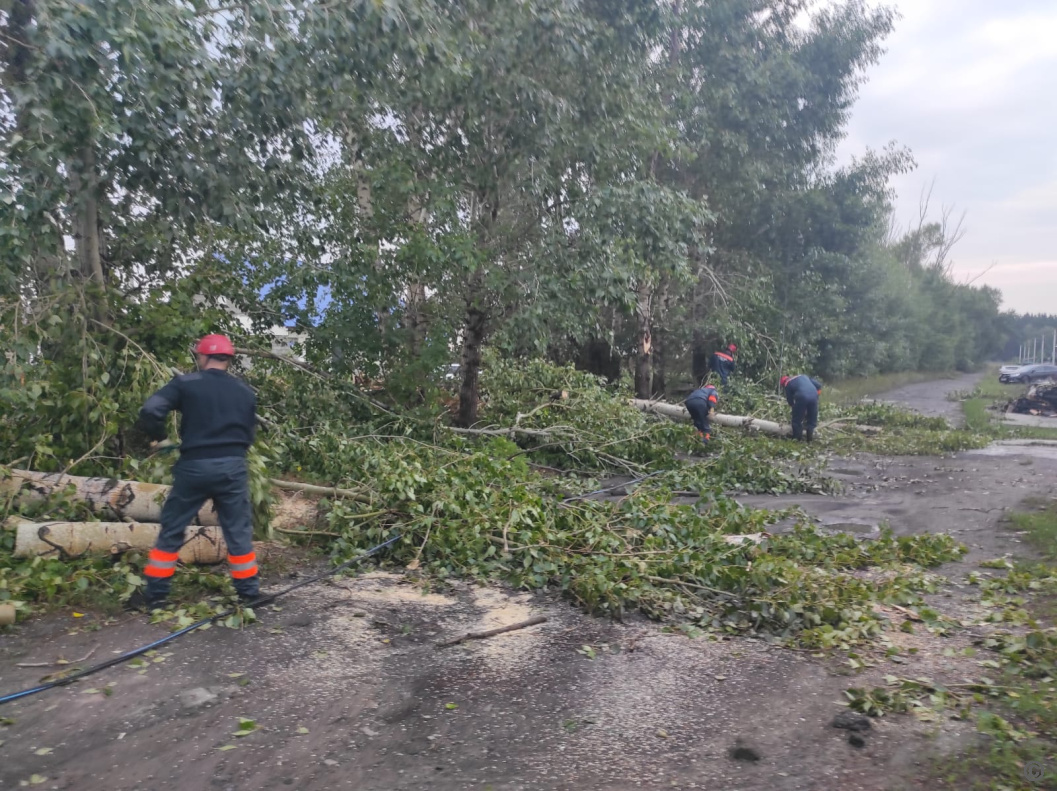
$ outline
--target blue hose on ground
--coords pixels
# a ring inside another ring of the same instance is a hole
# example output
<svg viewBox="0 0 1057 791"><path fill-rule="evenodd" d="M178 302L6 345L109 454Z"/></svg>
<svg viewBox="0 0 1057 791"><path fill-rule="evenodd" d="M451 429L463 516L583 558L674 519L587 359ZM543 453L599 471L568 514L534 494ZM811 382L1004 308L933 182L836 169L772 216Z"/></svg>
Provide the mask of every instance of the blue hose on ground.
<svg viewBox="0 0 1057 791"><path fill-rule="evenodd" d="M49 689L70 684L80 679L105 669L125 662L152 650L194 630L232 614L236 610L232 608L194 623L147 645L134 649L64 678L53 680L25 690L0 697L0 705L22 699ZM316 576L303 580L280 591L262 596L252 602L251 606L259 606L269 603L290 592L341 572L396 542L402 535L397 534L384 542L334 568Z"/></svg>

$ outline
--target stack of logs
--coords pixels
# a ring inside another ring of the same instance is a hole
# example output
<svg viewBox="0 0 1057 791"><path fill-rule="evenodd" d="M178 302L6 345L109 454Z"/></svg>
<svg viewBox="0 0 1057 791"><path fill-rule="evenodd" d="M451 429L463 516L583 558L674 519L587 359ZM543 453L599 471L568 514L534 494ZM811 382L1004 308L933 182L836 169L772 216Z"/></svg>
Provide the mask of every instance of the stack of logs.
<svg viewBox="0 0 1057 791"><path fill-rule="evenodd" d="M15 555L19 557L48 556L67 558L91 554L119 554L133 549L146 550L152 547L160 530L161 508L170 486L104 478L90 478L12 469L10 477L0 480L0 496L16 496L22 500L41 501L73 487L73 498L85 504L94 515L118 521L78 522L59 521L35 522L19 517L11 517L3 527L16 531ZM222 562L226 558L227 550L212 504L208 502L199 513L180 552L180 560L186 563L211 564Z"/></svg>

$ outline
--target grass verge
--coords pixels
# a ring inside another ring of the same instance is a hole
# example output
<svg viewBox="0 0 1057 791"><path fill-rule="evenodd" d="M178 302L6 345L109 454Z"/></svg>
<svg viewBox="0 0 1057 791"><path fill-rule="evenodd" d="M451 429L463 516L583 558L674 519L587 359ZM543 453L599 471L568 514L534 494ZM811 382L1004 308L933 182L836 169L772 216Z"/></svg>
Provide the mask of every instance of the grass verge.
<svg viewBox="0 0 1057 791"><path fill-rule="evenodd" d="M990 434L999 439L1042 439L1057 440L1057 425L1053 428L1021 426L1015 426L1002 423L991 408L997 404L1001 406L1027 391L1026 385L1003 384L998 381L998 368L990 369L973 391L962 399L962 403L967 429L974 432Z"/></svg>
<svg viewBox="0 0 1057 791"><path fill-rule="evenodd" d="M1031 504L1032 510L1012 515L1007 526L1023 533L1028 543L1040 553L1042 563L1017 565L1003 578L995 578L983 594L993 599L1000 593L1014 592L1025 598L1023 605L1027 629L994 631L983 643L990 651L986 666L998 669L997 679L989 686L997 694L977 697L974 703L987 705L976 710L977 727L983 738L981 748L936 762L925 787L944 791L1028 791L1057 788L1057 631L1038 622L1053 617L1052 599L1057 587L1057 501Z"/></svg>

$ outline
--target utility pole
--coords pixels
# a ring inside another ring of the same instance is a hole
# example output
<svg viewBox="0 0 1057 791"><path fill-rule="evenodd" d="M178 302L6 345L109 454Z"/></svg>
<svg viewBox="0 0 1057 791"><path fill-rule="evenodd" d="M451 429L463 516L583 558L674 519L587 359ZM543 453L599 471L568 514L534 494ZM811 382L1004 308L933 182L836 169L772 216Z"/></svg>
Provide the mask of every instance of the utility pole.
<svg viewBox="0 0 1057 791"><path fill-rule="evenodd" d="M1033 337L1032 348L1032 354L1031 361L1033 365L1036 361L1036 353L1037 339Z"/></svg>

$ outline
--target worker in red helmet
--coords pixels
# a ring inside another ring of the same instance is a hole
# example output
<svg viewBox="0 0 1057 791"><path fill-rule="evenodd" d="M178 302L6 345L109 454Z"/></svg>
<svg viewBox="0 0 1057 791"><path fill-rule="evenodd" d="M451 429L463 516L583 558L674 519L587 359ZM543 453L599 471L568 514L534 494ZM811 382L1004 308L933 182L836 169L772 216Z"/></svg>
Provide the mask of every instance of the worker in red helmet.
<svg viewBox="0 0 1057 791"><path fill-rule="evenodd" d="M716 351L712 356L710 362L710 370L719 375L723 386L727 385L729 377L733 374L735 367L735 361L734 357L737 350L737 346L732 343L728 345L725 351Z"/></svg>
<svg viewBox="0 0 1057 791"><path fill-rule="evenodd" d="M140 412L140 424L155 442L166 438L166 418L172 410L180 411L180 457L173 469L173 485L162 509L160 534L145 566L146 588L129 602L134 609L153 610L165 604L187 527L207 500L213 501L227 546L229 566L236 590L243 603L259 597L259 576L252 539L252 513L248 483L247 452L256 434L256 398L250 387L227 372L236 350L225 335L206 335L194 347L198 371L177 376L147 400Z"/></svg>

